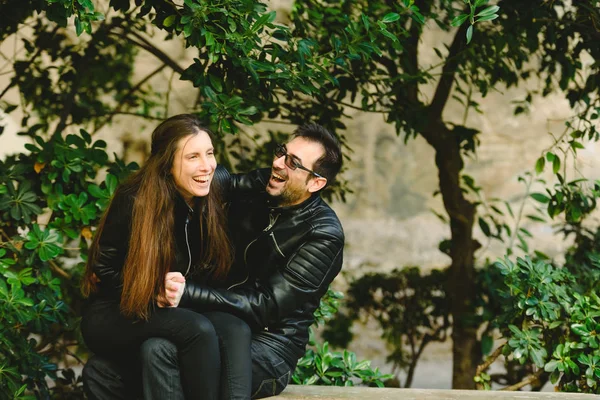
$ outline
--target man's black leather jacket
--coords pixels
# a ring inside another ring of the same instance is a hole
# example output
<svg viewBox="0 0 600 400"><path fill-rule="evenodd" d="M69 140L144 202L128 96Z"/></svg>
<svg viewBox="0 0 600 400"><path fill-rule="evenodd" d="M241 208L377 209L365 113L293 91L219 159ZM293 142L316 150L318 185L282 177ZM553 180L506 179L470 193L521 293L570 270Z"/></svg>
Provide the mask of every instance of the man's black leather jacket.
<svg viewBox="0 0 600 400"><path fill-rule="evenodd" d="M216 178L225 183L226 196L230 202L230 227L232 239L236 247L236 262L232 271L239 278L228 290L210 288L188 280L180 306L193 308L201 312L210 310L229 312L243 318L252 328L266 331L259 336L294 362L303 355L308 341L308 329L314 321L313 314L330 284L342 267L344 236L341 224L334 211L316 194L299 205L288 207L270 207L265 189L270 170L260 170L244 175L229 175L224 169L218 169Z"/></svg>

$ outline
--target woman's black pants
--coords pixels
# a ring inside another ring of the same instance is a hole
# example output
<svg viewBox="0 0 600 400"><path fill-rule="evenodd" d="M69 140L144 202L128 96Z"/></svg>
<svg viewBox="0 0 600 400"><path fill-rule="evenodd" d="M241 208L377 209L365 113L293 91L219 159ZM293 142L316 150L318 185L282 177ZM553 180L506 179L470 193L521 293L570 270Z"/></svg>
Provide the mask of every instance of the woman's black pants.
<svg viewBox="0 0 600 400"><path fill-rule="evenodd" d="M181 380L186 400L197 399L215 400L228 398L243 399L250 398L251 385L250 330L243 321L231 315L222 313L211 313L212 319L205 315L184 308L165 308L155 309L148 321L135 321L122 316L116 303L112 302L94 301L84 312L81 326L83 336L87 346L96 354L122 365L140 365L140 348L146 339L157 337L167 339L175 344L181 373ZM226 361L228 353L235 354L236 361L232 370L228 362L221 363L222 359ZM143 394L146 399L169 397L152 397L153 393ZM228 392L225 397L219 392L225 388ZM240 376L229 376L233 373ZM222 337L227 337L225 342Z"/></svg>

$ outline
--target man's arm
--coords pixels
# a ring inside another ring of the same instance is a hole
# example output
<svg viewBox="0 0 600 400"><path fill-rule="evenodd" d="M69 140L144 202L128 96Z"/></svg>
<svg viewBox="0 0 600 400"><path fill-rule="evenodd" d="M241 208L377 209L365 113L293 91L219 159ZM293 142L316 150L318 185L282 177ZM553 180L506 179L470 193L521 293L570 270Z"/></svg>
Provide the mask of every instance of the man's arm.
<svg viewBox="0 0 600 400"><path fill-rule="evenodd" d="M180 306L193 308L199 311L218 311L229 312L242 318L255 327L264 327L279 321L308 301L317 302L341 269L344 239L340 229L320 229L291 256L284 268L276 271L265 280L258 280L254 287L241 287L230 290L216 289L188 282Z"/></svg>
<svg viewBox="0 0 600 400"><path fill-rule="evenodd" d="M220 190L225 201L230 201L232 196L247 194L264 192L270 175L270 168L265 168L259 169L243 174L232 174L224 167L219 165L215 171L214 179Z"/></svg>

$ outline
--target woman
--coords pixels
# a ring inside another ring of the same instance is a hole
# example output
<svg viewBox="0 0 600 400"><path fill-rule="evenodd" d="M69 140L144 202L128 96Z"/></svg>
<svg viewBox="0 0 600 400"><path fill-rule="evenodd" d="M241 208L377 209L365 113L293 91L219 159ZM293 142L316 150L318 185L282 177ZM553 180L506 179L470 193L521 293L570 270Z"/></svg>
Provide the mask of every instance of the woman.
<svg viewBox="0 0 600 400"><path fill-rule="evenodd" d="M82 334L87 345L94 353L117 362L126 363L138 357L139 347L148 337L163 337L177 344L182 374L182 384L187 398L218 399L221 374L218 334L235 334L239 347L232 351L247 353L247 359L241 365L250 366L250 334L244 322L230 315L218 321L228 326L216 326L205 316L194 311L177 307L186 277L209 284L217 284L227 273L232 260L232 251L226 234L224 213L217 190L210 190L216 164L210 131L202 126L197 118L191 115L178 115L165 120L153 131L151 154L145 165L121 186L117 190L111 203L99 226L90 250L83 283L83 293L91 297L82 318ZM251 369L241 371L248 388L238 386L240 393L233 393L232 397L249 398ZM226 375L231 366L224 365Z"/></svg>

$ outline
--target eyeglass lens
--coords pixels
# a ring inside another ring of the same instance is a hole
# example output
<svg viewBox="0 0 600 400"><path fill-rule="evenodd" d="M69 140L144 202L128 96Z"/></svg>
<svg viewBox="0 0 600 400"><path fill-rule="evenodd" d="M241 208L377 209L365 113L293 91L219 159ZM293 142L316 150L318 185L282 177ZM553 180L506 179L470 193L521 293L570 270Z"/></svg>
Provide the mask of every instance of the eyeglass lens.
<svg viewBox="0 0 600 400"><path fill-rule="evenodd" d="M278 158L285 156L285 163L290 169L295 170L298 166L296 162L287 152L287 150L284 145L278 145L276 149L275 154Z"/></svg>

